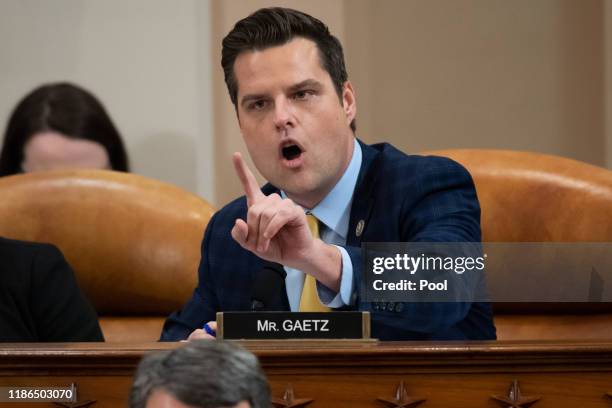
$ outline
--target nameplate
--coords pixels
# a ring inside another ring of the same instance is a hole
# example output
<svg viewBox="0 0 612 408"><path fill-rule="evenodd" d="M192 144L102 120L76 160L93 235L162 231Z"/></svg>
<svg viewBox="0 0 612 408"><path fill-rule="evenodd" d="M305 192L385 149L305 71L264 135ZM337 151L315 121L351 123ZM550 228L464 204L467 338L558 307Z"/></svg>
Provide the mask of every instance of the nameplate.
<svg viewBox="0 0 612 408"><path fill-rule="evenodd" d="M219 312L217 316L217 338L231 340L248 339L252 340L285 339L370 339L370 317L369 312L226 312Z"/></svg>

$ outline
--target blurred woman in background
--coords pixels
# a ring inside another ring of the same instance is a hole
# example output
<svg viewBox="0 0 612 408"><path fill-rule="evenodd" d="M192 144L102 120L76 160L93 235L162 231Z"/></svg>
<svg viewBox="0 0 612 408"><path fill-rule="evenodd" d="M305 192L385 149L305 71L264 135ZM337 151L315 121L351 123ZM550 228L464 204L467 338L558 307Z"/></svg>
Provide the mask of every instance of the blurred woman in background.
<svg viewBox="0 0 612 408"><path fill-rule="evenodd" d="M53 83L36 88L21 100L11 115L7 125L0 155L0 177L18 173L68 168L83 168L108 169L127 172L129 168L128 157L120 135L103 106L94 95L75 85L68 83Z"/></svg>

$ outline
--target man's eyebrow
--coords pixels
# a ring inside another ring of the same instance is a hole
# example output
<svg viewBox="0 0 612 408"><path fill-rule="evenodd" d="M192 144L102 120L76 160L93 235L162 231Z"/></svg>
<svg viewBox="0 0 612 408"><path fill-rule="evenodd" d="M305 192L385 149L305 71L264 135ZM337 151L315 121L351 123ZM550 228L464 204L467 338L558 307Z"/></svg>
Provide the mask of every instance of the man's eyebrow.
<svg viewBox="0 0 612 408"><path fill-rule="evenodd" d="M313 88L317 90L322 87L322 83L314 79L307 79L291 86L288 89L289 93L294 92L307 88ZM240 101L240 105L244 106L250 102L256 100L267 98L265 94L248 94L243 96Z"/></svg>
<svg viewBox="0 0 612 408"><path fill-rule="evenodd" d="M308 79L293 85L289 88L289 92L293 92L306 88L312 88L319 89L323 86L322 85L319 81L312 79Z"/></svg>
<svg viewBox="0 0 612 408"><path fill-rule="evenodd" d="M248 94L241 98L240 103L243 106L245 106L248 102L261 99L265 97L265 95L261 94Z"/></svg>

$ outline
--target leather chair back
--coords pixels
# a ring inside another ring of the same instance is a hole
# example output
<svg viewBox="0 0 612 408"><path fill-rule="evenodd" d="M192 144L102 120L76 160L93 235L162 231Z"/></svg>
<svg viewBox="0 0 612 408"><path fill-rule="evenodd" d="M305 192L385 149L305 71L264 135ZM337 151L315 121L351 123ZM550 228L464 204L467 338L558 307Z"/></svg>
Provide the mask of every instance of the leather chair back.
<svg viewBox="0 0 612 408"><path fill-rule="evenodd" d="M612 171L570 159L537 153L499 150L464 149L436 151L428 153L452 158L466 167L474 179L482 209L483 240L493 242L600 242L612 241Z"/></svg>
<svg viewBox="0 0 612 408"><path fill-rule="evenodd" d="M74 270L80 285L98 312L107 341L155 341L159 336L163 319L171 312L181 307L196 285L201 242L205 228L213 212L211 205L194 195L174 186L133 174L101 170L69 170L23 174L0 178L0 235L8 238L51 243L59 247ZM131 318L140 319L138 325L129 325Z"/></svg>
<svg viewBox="0 0 612 408"><path fill-rule="evenodd" d="M612 242L612 171L567 158L529 152L477 149L459 149L426 152L426 154L449 157L467 168L474 180L482 211L481 220L483 241L492 242ZM496 303L494 307L499 339L612 339L612 304L566 303L533 303Z"/></svg>

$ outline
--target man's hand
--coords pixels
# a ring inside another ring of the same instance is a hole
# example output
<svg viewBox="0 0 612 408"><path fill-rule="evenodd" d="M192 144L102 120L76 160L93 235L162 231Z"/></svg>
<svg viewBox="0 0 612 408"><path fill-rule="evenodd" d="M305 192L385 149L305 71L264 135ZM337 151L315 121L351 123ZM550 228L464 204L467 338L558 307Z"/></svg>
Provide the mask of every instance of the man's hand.
<svg viewBox="0 0 612 408"><path fill-rule="evenodd" d="M283 199L277 193L267 196L262 193L256 180L239 153L234 153L233 158L233 163L246 195L248 209L246 222L241 219L237 219L231 233L232 237L245 249L251 251L260 258L294 268L312 275L323 284L333 290L338 291L341 271L341 255L337 248L312 237L303 208L296 204L290 199Z"/></svg>
<svg viewBox="0 0 612 408"><path fill-rule="evenodd" d="M198 340L200 339L215 340L215 337L212 336L207 333L202 329L195 329L189 336L186 341ZM216 321L212 321L207 323L210 328L216 332L217 330L217 325Z"/></svg>

